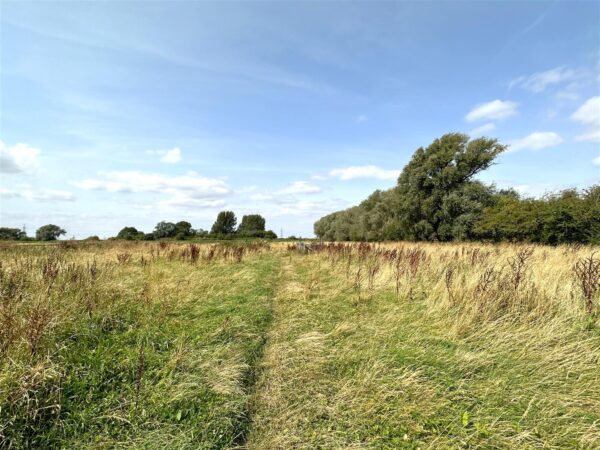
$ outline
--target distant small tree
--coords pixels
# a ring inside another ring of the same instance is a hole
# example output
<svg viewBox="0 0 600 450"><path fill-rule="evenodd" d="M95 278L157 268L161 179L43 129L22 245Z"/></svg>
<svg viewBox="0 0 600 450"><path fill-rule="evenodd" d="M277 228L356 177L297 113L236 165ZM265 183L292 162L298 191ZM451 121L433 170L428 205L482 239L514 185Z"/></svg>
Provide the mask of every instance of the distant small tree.
<svg viewBox="0 0 600 450"><path fill-rule="evenodd" d="M192 231L194 231L194 235L200 237L206 237L209 233L208 231L200 228L198 229Z"/></svg>
<svg viewBox="0 0 600 450"><path fill-rule="evenodd" d="M237 221L234 212L230 211L221 211L218 215L216 220L211 229L211 234L234 234Z"/></svg>
<svg viewBox="0 0 600 450"><path fill-rule="evenodd" d="M265 218L258 214L254 214L250 215L243 215L241 223L238 228L238 233L244 236L251 236L260 237L264 236L265 230Z"/></svg>
<svg viewBox="0 0 600 450"><path fill-rule="evenodd" d="M97 235L93 235L91 236L90 236L84 239L84 241L100 241L100 239Z"/></svg>
<svg viewBox="0 0 600 450"><path fill-rule="evenodd" d="M138 231L135 227L124 227L124 228L120 230L116 237L116 239L128 240L135 240L142 239L144 234L142 231Z"/></svg>
<svg viewBox="0 0 600 450"><path fill-rule="evenodd" d="M36 239L43 241L49 241L56 240L60 236L66 234L66 230L63 229L56 225L52 224L48 224L39 228L36 232Z"/></svg>
<svg viewBox="0 0 600 450"><path fill-rule="evenodd" d="M186 237L190 236L194 234L191 223L190 223L186 221L180 221L175 224L175 235L177 236Z"/></svg>
<svg viewBox="0 0 600 450"><path fill-rule="evenodd" d="M271 230L269 230L264 233L264 238L269 239L277 239L277 236L275 232Z"/></svg>
<svg viewBox="0 0 600 450"><path fill-rule="evenodd" d="M156 225L153 233L156 239L166 238L173 237L177 234L177 229L175 223L162 221Z"/></svg>
<svg viewBox="0 0 600 450"><path fill-rule="evenodd" d="M17 228L14 228L0 227L0 240L18 240L23 238L27 235L21 230Z"/></svg>

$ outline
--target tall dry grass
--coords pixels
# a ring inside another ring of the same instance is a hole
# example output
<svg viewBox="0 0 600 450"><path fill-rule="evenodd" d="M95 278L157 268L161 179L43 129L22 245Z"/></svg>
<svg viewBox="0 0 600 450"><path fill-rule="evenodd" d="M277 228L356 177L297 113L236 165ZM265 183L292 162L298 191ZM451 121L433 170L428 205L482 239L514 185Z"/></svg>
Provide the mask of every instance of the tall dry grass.
<svg viewBox="0 0 600 450"><path fill-rule="evenodd" d="M246 428L245 408L250 368L261 347L270 315L270 292L276 270L274 259L267 254L269 246L262 243L246 245L211 245L119 242L89 243L64 242L53 245L0 245L0 448L84 448L95 447L192 448L230 445Z"/></svg>
<svg viewBox="0 0 600 450"><path fill-rule="evenodd" d="M284 279L275 302L276 325L271 330L254 402L255 412L249 448L595 448L600 446L600 333L598 289L589 294L598 281L594 270L597 259L594 248L575 246L549 247L525 245L443 244L404 243L382 244L338 244L315 244L306 252L289 245Z"/></svg>

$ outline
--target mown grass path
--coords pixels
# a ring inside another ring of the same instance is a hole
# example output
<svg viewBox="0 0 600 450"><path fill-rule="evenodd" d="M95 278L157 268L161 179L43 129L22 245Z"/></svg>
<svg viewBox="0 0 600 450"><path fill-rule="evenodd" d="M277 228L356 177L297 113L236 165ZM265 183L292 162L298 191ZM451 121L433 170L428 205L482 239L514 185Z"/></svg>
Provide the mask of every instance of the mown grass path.
<svg viewBox="0 0 600 450"><path fill-rule="evenodd" d="M391 286L381 286L359 296L341 268L333 269L322 257L296 255L283 257L283 267L274 305L274 318L252 398L252 421L247 446L251 449L374 448L597 448L600 444L600 399L597 385L600 342L600 334L576 328L559 330L552 324L520 324L499 322L480 326L458 335L453 328L454 317L429 311L424 302L427 286L415 284L409 297L397 298Z"/></svg>

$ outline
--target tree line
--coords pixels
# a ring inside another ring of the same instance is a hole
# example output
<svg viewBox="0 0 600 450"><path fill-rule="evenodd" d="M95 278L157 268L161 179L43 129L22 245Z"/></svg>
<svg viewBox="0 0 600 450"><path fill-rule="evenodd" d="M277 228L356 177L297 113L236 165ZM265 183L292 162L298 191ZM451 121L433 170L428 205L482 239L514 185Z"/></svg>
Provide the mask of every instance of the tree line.
<svg viewBox="0 0 600 450"><path fill-rule="evenodd" d="M169 238L179 240L183 240L195 237L226 239L235 238L253 238L276 239L277 235L271 230L266 230L266 221L261 215L257 214L244 215L240 224L237 227L237 219L233 211L221 211L211 228L210 232L202 229L193 229L191 223L186 221L172 222L162 221L157 224L152 232L146 233L131 226L123 227L115 237L108 239L129 240L155 240ZM15 228L0 227L0 240L18 240L25 241L29 240L50 241L55 240L67 232L57 225L49 224L41 227L36 231L35 239L30 237L21 229ZM85 240L99 240L98 236L90 236Z"/></svg>
<svg viewBox="0 0 600 450"><path fill-rule="evenodd" d="M0 227L0 240L18 240L27 241L31 240L48 241L56 240L62 235L66 234L67 231L58 226L53 224L48 224L36 229L35 238L27 236L26 232L18 228Z"/></svg>
<svg viewBox="0 0 600 450"><path fill-rule="evenodd" d="M152 240L168 238L172 238L178 240L185 240L193 237L226 239L237 238L255 238L276 239L277 235L271 230L265 230L266 221L261 215L257 214L244 215L240 224L237 227L237 219L233 211L221 211L218 215L210 231L199 229L193 229L191 223L186 221L180 221L176 223L163 221L159 222L151 233L146 233L139 231L134 227L126 227L121 230L114 239L135 240Z"/></svg>
<svg viewBox="0 0 600 450"><path fill-rule="evenodd" d="M538 199L524 197L512 189L500 189L473 179L476 174L488 168L506 148L495 139L485 138L471 139L465 134L451 133L434 140L427 148L418 148L399 176L396 186L388 190L377 190L359 205L324 216L314 224L315 236L327 240L346 241L350 240L367 241L399 240L428 241L476 240L533 242L547 244L577 243L600 244L600 186L596 185L580 191L572 189L546 195Z"/></svg>

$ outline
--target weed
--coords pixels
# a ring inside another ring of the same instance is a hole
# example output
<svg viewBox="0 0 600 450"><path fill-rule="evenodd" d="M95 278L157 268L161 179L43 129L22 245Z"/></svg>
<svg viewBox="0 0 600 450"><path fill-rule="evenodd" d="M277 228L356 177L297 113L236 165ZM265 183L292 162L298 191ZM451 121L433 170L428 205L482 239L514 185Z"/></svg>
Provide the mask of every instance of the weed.
<svg viewBox="0 0 600 450"><path fill-rule="evenodd" d="M593 253L589 257L578 260L573 269L577 280L583 293L587 312L591 314L594 310L594 298L600 290L600 259L596 258Z"/></svg>

